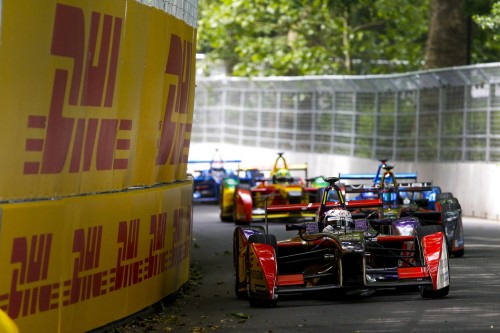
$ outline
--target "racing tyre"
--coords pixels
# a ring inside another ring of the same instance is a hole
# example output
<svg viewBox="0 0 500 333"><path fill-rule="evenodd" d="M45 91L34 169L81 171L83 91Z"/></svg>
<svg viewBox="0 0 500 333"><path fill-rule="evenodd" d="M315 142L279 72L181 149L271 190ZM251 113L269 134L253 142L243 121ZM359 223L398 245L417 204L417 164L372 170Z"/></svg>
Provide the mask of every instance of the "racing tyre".
<svg viewBox="0 0 500 333"><path fill-rule="evenodd" d="M265 244L273 246L274 249L277 250L277 241L275 235L269 234L263 234L258 233L260 234L254 234L249 237L248 242L250 243L254 243Z"/></svg>
<svg viewBox="0 0 500 333"><path fill-rule="evenodd" d="M236 227L233 234L233 253L234 283L235 293L238 299L247 299L246 280L243 284L239 279L240 263L239 256L241 249L243 245L240 241L239 235L242 231L242 227ZM246 229L250 229L263 234L265 232L264 227L260 226L253 227L243 228Z"/></svg>
<svg viewBox="0 0 500 333"><path fill-rule="evenodd" d="M239 240L239 235L241 228L237 227L234 231L233 238L233 256L234 278L234 283L235 293L238 299L245 299L247 296L247 290L241 290L242 286L239 280L240 262L239 257L240 249L242 245ZM245 283L246 285L246 280Z"/></svg>
<svg viewBox="0 0 500 333"><path fill-rule="evenodd" d="M220 209L220 220L223 222L231 222L233 221L233 217L232 214L228 216L223 215L222 212L226 210L225 209L224 204L225 204L224 199L224 192L225 188L223 184L221 184L220 187L219 205Z"/></svg>
<svg viewBox="0 0 500 333"><path fill-rule="evenodd" d="M444 233L444 230L442 226L440 225L428 225L424 226L421 226L416 228L415 231L419 240L419 243L423 238L423 237L437 232L441 232Z"/></svg>
<svg viewBox="0 0 500 333"><path fill-rule="evenodd" d="M449 291L449 285L445 287L438 290L434 290L432 286L424 286L420 287L420 294L422 298L440 298L448 295ZM437 232L445 233L443 227L439 225L429 225L427 226L423 226L419 227L415 230L418 240L418 244L421 244L423 237ZM448 274L450 274L449 261L448 262ZM447 251L446 255L449 256L449 254ZM445 247L446 249L449 247Z"/></svg>
<svg viewBox="0 0 500 333"><path fill-rule="evenodd" d="M249 244L253 243L257 243L271 245L277 251L277 241L275 235L265 234L252 234L248 239ZM277 303L276 299L273 300L269 299L254 297L248 291L248 299L250 306L255 307L275 307ZM249 272L251 271L247 270L247 284L249 284L250 276ZM249 291L249 288L246 289Z"/></svg>
<svg viewBox="0 0 500 333"><path fill-rule="evenodd" d="M233 221L233 217L231 216L223 216L221 213L220 216L220 220L223 222L231 222Z"/></svg>
<svg viewBox="0 0 500 333"><path fill-rule="evenodd" d="M460 249L462 250L459 250L452 252L452 256L456 258L463 257L464 255L464 249Z"/></svg>
<svg viewBox="0 0 500 333"><path fill-rule="evenodd" d="M463 233L463 229L461 215L461 206L457 198L450 198L441 203L441 208L442 220L444 221L449 212L453 213L458 211L458 218L456 218L454 222L446 222L447 227L452 227L456 230L454 230L452 239L447 239L448 243L448 250L451 256L458 258L464 256L464 249L458 250L452 252L452 248L451 243L454 242L457 237L463 240L463 236L458 236Z"/></svg>
<svg viewBox="0 0 500 333"><path fill-rule="evenodd" d="M443 288L436 291L430 286L423 286L421 287L420 288L420 294L422 298L441 298L447 296L449 292L449 286Z"/></svg>

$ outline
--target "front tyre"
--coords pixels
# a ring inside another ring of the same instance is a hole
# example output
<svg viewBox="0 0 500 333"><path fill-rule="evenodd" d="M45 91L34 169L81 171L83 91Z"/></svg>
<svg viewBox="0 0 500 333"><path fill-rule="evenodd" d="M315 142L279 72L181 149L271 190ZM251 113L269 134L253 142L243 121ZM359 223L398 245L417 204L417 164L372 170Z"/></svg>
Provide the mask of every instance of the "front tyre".
<svg viewBox="0 0 500 333"><path fill-rule="evenodd" d="M240 226L234 229L233 240L233 253L234 283L234 287L235 293L238 299L243 299L247 298L246 281L242 282L240 280L240 272L241 268L240 259L240 255L242 244L241 238L240 234L242 233ZM246 274L245 277L246 279Z"/></svg>
<svg viewBox="0 0 500 333"><path fill-rule="evenodd" d="M233 221L233 217L232 210L234 207L232 207L232 197L228 202L228 193L229 189L225 186L224 181L223 181L220 186L220 195L219 199L220 215L220 220L223 222L231 222Z"/></svg>
<svg viewBox="0 0 500 333"><path fill-rule="evenodd" d="M464 256L464 251L465 253L464 249L460 249L462 250L459 250L452 252L452 256L456 258L459 258Z"/></svg>
<svg viewBox="0 0 500 333"><path fill-rule="evenodd" d="M441 298L447 296L449 292L449 286L443 288L435 291L431 286L421 286L420 289L420 294L422 298Z"/></svg>

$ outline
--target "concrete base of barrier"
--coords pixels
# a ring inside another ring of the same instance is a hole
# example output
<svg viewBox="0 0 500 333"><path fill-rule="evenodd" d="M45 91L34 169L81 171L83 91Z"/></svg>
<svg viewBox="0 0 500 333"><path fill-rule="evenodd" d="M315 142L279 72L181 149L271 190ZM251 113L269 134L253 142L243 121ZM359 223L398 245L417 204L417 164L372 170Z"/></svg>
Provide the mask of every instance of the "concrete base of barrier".
<svg viewBox="0 0 500 333"><path fill-rule="evenodd" d="M157 302L179 289L189 279L192 219L192 180L149 188L48 200L0 204L0 308L14 320L21 332L85 332L128 316Z"/></svg>

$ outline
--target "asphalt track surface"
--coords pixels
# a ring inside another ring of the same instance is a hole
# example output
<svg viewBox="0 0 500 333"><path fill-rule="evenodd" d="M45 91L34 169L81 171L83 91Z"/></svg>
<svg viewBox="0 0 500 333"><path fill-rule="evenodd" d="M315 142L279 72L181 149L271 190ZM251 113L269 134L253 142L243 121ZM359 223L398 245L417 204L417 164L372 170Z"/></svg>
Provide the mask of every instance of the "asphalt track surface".
<svg viewBox="0 0 500 333"><path fill-rule="evenodd" d="M449 295L442 299L422 299L417 291L411 290L400 292L390 290L368 295L355 295L347 297L337 297L326 295L313 298L297 297L280 299L275 308L251 308L247 301L237 299L234 293L232 259L232 235L235 227L233 223L220 222L217 205L195 205L193 219L193 240L192 253L193 277L184 290L163 305L163 311L147 316L140 316L120 327L114 327L112 332L190 332L195 333L218 332L258 332L267 333L312 332L500 332L500 222L468 218L464 218L465 254L463 258L451 258L450 265L451 282ZM278 240L293 236L284 230L284 223L269 223L269 232L276 234Z"/></svg>

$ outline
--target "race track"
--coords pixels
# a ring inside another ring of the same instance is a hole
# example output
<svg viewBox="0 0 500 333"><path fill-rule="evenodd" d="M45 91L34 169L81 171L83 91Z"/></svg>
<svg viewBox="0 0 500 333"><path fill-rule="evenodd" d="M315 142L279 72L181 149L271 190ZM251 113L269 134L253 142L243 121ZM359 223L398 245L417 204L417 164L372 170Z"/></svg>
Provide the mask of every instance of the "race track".
<svg viewBox="0 0 500 333"><path fill-rule="evenodd" d="M252 332L273 333L306 332L493 332L500 332L500 222L465 218L464 225L466 248L464 258L450 258L451 286L449 295L443 299L422 299L417 291L410 290L405 292L385 291L366 297L334 298L330 297L308 298L292 298L280 300L276 308L251 308L247 301L237 299L234 294L232 264L232 235L235 224L219 222L218 209L216 205L195 205L194 210L193 241L192 256L195 269L201 272L197 287L193 287L169 305L163 313L156 315L154 324L150 323L148 331L136 325L122 332ZM270 232L276 234L278 239L290 236L281 223L274 223L269 226Z"/></svg>

